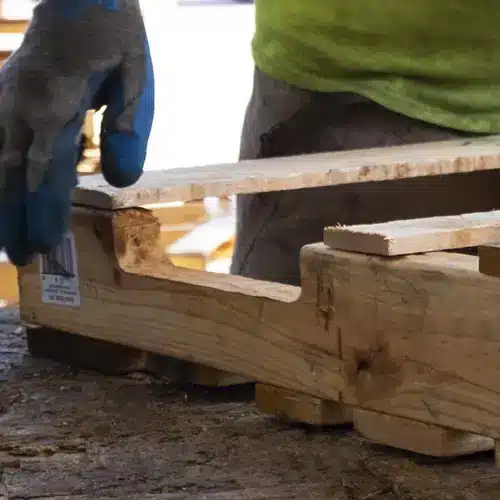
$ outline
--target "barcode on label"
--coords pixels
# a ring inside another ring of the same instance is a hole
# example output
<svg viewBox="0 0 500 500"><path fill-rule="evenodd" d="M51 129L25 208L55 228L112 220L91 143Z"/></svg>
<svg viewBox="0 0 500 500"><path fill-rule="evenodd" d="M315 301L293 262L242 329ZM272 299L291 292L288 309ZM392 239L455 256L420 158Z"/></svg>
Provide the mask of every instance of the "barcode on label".
<svg viewBox="0 0 500 500"><path fill-rule="evenodd" d="M41 256L41 273L66 277L76 277L74 247L73 236L67 232L60 244L49 253Z"/></svg>
<svg viewBox="0 0 500 500"><path fill-rule="evenodd" d="M67 233L63 238L60 244L47 254L40 256L40 270L42 293L42 301L47 304L52 304L75 307L79 307L81 302L75 247L74 237L71 233Z"/></svg>

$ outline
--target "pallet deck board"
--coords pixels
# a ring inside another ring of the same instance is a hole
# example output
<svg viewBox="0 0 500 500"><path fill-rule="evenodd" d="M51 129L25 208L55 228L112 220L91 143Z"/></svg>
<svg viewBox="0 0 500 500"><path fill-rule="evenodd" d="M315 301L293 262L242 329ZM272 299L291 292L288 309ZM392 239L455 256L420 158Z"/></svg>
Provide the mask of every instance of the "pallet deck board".
<svg viewBox="0 0 500 500"><path fill-rule="evenodd" d="M330 227L326 228L324 232L324 243L334 249L386 256L395 256L476 246L500 240L500 211L489 211L487 212L471 213L453 216L434 217L417 219L399 220L385 223Z"/></svg>
<svg viewBox="0 0 500 500"><path fill-rule="evenodd" d="M74 203L78 205L106 209L119 209L155 203L196 200L206 197L228 196L236 194L277 191L335 185L404 179L500 169L500 136L486 138L449 141L383 148L294 156L290 157L243 161L231 164L147 171L135 185L124 189L110 187L100 174L84 177L74 194Z"/></svg>

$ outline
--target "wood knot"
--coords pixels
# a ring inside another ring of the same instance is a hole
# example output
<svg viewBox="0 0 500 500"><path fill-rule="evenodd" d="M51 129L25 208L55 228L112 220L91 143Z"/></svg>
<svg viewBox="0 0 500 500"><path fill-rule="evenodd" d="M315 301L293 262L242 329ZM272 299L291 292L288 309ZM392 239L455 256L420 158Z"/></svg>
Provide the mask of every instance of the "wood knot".
<svg viewBox="0 0 500 500"><path fill-rule="evenodd" d="M401 363L392 356L386 346L381 346L372 350L359 350L355 351L354 362L354 369L352 374L350 384L354 389L356 394L356 398L360 401L384 399L392 396L400 389L403 384L403 373Z"/></svg>

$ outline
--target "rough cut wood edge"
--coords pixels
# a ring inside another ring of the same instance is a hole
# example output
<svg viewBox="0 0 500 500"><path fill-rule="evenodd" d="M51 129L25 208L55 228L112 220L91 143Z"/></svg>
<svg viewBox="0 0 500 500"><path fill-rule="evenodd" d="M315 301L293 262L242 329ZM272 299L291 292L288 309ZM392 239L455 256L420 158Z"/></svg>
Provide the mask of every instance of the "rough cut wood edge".
<svg viewBox="0 0 500 500"><path fill-rule="evenodd" d="M354 427L357 432L374 443L433 457L455 457L487 451L494 449L495 443L493 439L469 433L427 424L407 419L364 410L355 409L353 413Z"/></svg>
<svg viewBox="0 0 500 500"><path fill-rule="evenodd" d="M395 221L383 223L332 227L325 228L324 235L324 241L327 246L334 249L386 256L395 256L476 246L500 240L500 211L489 211L452 216L436 217Z"/></svg>
<svg viewBox="0 0 500 500"><path fill-rule="evenodd" d="M88 176L82 179L74 194L74 204L107 209L116 209L175 201L187 201L212 196L228 196L234 194L275 191L354 183L391 180L500 169L500 136L492 136L487 138L438 142L386 148L380 148L247 161L231 164L153 171L145 172L140 180L131 188L119 189L109 186L101 175Z"/></svg>
<svg viewBox="0 0 500 500"><path fill-rule="evenodd" d="M352 423L352 409L348 407L333 401L318 398L305 394L292 391L285 389L264 384L258 383L255 387L255 399L256 407L263 413L268 414L287 421L296 422L317 426L322 426L343 425Z"/></svg>

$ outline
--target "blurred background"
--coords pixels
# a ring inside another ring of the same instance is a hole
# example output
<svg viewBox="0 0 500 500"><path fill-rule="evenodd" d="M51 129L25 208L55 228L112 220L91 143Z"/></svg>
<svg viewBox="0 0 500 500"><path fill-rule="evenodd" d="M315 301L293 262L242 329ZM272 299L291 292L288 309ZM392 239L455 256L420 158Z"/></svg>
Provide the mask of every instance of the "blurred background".
<svg viewBox="0 0 500 500"><path fill-rule="evenodd" d="M251 93L253 66L251 54L251 41L254 29L254 8L252 0L140 0L153 55L156 78L156 114L147 156L146 171L232 162L237 161L241 128L246 106ZM232 199L204 199L189 204L181 203L153 208L162 222L162 240L167 254L176 265L216 272L228 273L234 234L234 204ZM19 46L37 0L0 0L0 62ZM87 149L85 158L79 168L81 175L99 171L98 141L100 114L89 113L85 129ZM17 273L4 256L0 255L0 301L11 303L17 301Z"/></svg>

